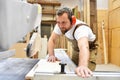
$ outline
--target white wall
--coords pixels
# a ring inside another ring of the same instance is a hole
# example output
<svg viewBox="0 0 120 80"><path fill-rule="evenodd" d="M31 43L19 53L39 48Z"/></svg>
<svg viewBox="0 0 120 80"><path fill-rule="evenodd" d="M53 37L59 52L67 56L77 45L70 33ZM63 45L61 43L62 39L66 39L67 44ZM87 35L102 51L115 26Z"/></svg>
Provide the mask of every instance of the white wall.
<svg viewBox="0 0 120 80"><path fill-rule="evenodd" d="M108 9L108 0L97 0L97 9Z"/></svg>
<svg viewBox="0 0 120 80"><path fill-rule="evenodd" d="M77 5L80 6L80 1L82 0L58 0L63 4L60 6L66 6L72 8L73 8ZM108 0L97 0L97 9L108 9ZM79 8L80 8L80 7L79 6Z"/></svg>

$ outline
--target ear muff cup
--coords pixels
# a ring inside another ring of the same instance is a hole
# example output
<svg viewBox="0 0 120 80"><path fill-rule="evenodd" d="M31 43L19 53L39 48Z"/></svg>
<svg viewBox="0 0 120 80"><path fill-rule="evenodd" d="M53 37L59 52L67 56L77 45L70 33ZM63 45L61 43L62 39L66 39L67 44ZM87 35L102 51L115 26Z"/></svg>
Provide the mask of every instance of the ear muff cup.
<svg viewBox="0 0 120 80"><path fill-rule="evenodd" d="M72 25L76 23L76 17L74 16L72 16Z"/></svg>

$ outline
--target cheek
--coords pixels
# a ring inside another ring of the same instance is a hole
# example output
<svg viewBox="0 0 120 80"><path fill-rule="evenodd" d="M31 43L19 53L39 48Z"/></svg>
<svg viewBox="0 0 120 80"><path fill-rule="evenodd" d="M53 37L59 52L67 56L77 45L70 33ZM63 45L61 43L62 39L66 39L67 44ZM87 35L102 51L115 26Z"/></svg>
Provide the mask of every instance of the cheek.
<svg viewBox="0 0 120 80"><path fill-rule="evenodd" d="M69 29L71 25L69 23L68 25L67 23L66 28Z"/></svg>

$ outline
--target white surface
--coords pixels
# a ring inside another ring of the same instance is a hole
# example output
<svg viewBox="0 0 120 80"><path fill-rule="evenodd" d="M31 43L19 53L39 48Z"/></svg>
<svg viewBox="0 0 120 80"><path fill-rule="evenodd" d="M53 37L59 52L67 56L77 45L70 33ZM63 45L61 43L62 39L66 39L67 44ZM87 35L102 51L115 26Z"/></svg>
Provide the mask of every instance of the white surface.
<svg viewBox="0 0 120 80"><path fill-rule="evenodd" d="M96 0L97 2L97 9L108 9L108 0Z"/></svg>
<svg viewBox="0 0 120 80"><path fill-rule="evenodd" d="M38 64L38 67L36 68L36 72L43 73L59 73L60 71L60 66L59 63L61 63L57 61L53 63L54 62L48 62L47 59L41 59Z"/></svg>

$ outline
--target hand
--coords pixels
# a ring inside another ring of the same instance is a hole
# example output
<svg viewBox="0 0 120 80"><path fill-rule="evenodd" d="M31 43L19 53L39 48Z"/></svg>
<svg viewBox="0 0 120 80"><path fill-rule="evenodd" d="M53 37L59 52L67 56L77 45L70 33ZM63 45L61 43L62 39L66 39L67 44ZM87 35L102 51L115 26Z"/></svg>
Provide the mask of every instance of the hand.
<svg viewBox="0 0 120 80"><path fill-rule="evenodd" d="M81 66L77 67L75 71L77 75L83 78L87 78L91 76L92 76L93 73L92 72L88 67L84 66Z"/></svg>
<svg viewBox="0 0 120 80"><path fill-rule="evenodd" d="M52 55L48 57L48 62L53 62L58 61L57 57L56 57L53 55Z"/></svg>

